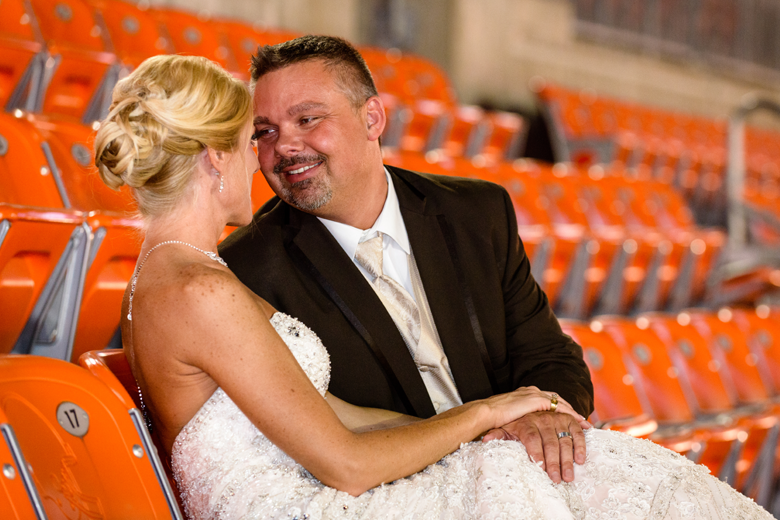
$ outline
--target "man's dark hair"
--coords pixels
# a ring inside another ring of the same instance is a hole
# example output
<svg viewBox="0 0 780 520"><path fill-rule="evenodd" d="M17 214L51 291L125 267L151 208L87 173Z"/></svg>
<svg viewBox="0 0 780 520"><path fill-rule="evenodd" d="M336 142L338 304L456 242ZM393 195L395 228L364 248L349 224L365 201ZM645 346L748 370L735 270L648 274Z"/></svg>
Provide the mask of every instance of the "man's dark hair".
<svg viewBox="0 0 780 520"><path fill-rule="evenodd" d="M355 109L361 108L370 97L378 95L372 76L364 60L355 47L342 38L320 35L306 35L283 43L258 47L256 55L252 57L250 70L251 84L253 88L258 79L264 75L297 63L312 60L322 60L326 68L335 74L336 83L348 98Z"/></svg>

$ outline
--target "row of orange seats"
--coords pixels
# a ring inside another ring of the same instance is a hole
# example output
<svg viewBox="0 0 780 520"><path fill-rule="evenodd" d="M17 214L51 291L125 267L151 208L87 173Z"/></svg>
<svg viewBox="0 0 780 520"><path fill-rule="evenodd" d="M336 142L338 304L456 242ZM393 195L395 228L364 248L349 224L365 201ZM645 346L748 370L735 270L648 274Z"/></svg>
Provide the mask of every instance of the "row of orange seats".
<svg viewBox="0 0 780 520"><path fill-rule="evenodd" d="M533 86L551 127L552 138L557 160L575 162L580 164L617 163L631 170L640 177L651 177L675 185L705 218L714 213L724 214L726 200L725 187L725 174L727 163L727 123L724 121L656 108L598 95L590 90L574 90L544 82L537 82ZM745 163L748 182L757 193L769 185L776 193L780 177L780 132L748 127L745 134Z"/></svg>
<svg viewBox="0 0 780 520"><path fill-rule="evenodd" d="M287 32L261 29L235 20L206 20L192 13L164 8L145 9L141 6L117 0L4 0L0 6L0 104L8 109L21 108L29 111L67 115L89 123L102 117L109 103L114 83L148 57L159 54L176 53L204 56L219 63L238 77L247 79L251 55L260 44L280 43L298 35Z"/></svg>
<svg viewBox="0 0 780 520"><path fill-rule="evenodd" d="M0 510L4 519L23 520L65 518L167 519L184 520L176 493L167 476L165 467L158 455L158 447L146 428L143 416L123 385L100 353L88 353L81 360L82 367L60 360L37 356L0 355L0 462L3 472L0 482ZM120 367L130 372L122 350L113 350L122 357Z"/></svg>
<svg viewBox="0 0 780 520"><path fill-rule="evenodd" d="M607 171L600 167L585 169L563 164L551 165L526 159L497 163L458 159L435 153L422 154L386 151L386 163L418 171L479 178L503 184L513 199L521 237L535 277L544 289L556 313L561 317L582 318L596 314L626 314L657 310L678 310L694 305L716 305L735 301L752 302L780 284L780 273L768 268L749 271L739 278L719 280L713 275L719 256L727 241L722 230L696 226L684 200L671 186L654 180L628 178L618 169Z"/></svg>
<svg viewBox="0 0 780 520"><path fill-rule="evenodd" d="M693 309L676 314L644 314L632 319L621 317L600 317L588 322L563 320L563 330L582 346L594 385L596 411L590 420L600 426L651 439L705 465L715 474L768 509L772 505L780 470L780 452L777 448L780 425L780 348L780 309L763 305L755 308L722 308L716 312Z"/></svg>
<svg viewBox="0 0 780 520"><path fill-rule="evenodd" d="M115 192L101 182L92 164L93 129L64 116L32 114L18 110L13 114L0 114L0 315L0 353L31 353L75 361L85 351L102 348L111 343L117 344L122 296L134 270L142 239L140 220L134 214L134 203L128 189ZM258 209L273 193L262 178L253 183L253 205Z"/></svg>
<svg viewBox="0 0 780 520"><path fill-rule="evenodd" d="M148 57L164 53L200 55L216 61L237 77L247 80L250 60L258 45L278 43L299 35L290 32L260 29L244 22L232 20L207 20L193 13L165 8L144 8L119 0L5 0L0 5L0 103L7 108L21 108L34 112L65 114L89 123L105 115L114 83ZM453 155L473 156L483 153L498 160L518 157L523 149L527 127L519 115L507 112L487 112L476 106L460 105L445 73L429 60L392 49L361 48L388 109L389 123L383 138L385 146L407 150L425 151L441 149Z"/></svg>
<svg viewBox="0 0 780 520"><path fill-rule="evenodd" d="M519 114L502 111L488 111L477 106L460 104L446 74L435 64L419 56L402 53L396 49L362 48L361 52L371 72L384 103L388 116L388 124L382 137L383 147L392 150L425 153L435 151L454 157L482 157L493 162L518 158L524 150L528 126Z"/></svg>

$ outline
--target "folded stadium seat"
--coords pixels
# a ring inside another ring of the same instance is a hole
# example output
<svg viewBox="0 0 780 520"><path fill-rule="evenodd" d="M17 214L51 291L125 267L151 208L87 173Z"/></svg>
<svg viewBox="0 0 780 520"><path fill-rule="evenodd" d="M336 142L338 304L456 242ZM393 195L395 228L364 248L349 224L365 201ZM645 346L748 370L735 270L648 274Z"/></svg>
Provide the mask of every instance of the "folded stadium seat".
<svg viewBox="0 0 780 520"><path fill-rule="evenodd" d="M374 47L361 47L359 50L371 73L377 89L380 92L386 92L400 97L403 92L403 81L397 69L397 64L401 60L402 54L398 49L389 49Z"/></svg>
<svg viewBox="0 0 780 520"><path fill-rule="evenodd" d="M5 0L0 5L0 109L9 110L17 108L24 109L32 109L38 97L38 90L40 89L45 58L43 54L44 45L39 33L35 28L33 16L28 3L23 0Z"/></svg>
<svg viewBox="0 0 780 520"><path fill-rule="evenodd" d="M149 8L149 13L158 23L162 32L171 43L175 53L184 55L203 56L219 64L228 71L243 74L242 78L246 78L246 72L239 71L235 59L226 43L222 41L215 27L209 20L209 15L203 11L197 15L190 12L164 7Z"/></svg>
<svg viewBox="0 0 780 520"><path fill-rule="evenodd" d="M615 144L612 139L613 133L612 127L605 131L599 131L598 122L593 120L592 107L586 105L582 99L592 102L592 96L583 96L583 92L567 89L541 80L530 83L530 88L536 95L541 105L543 115L547 122L554 154L556 161L561 162L567 161L582 166L611 163L615 156Z"/></svg>
<svg viewBox="0 0 780 520"><path fill-rule="evenodd" d="M587 248L588 240L585 228L580 224L554 220L550 201L545 194L539 180L545 167L540 163L525 159L519 159L512 162L502 162L488 169L494 172L491 179L506 188L513 202L518 223L519 234L526 248L531 264L533 276L545 291L553 308L557 305L565 283L572 268L578 249Z"/></svg>
<svg viewBox="0 0 780 520"><path fill-rule="evenodd" d="M443 153L453 157L472 157L479 154L483 151L487 138L491 131L491 127L482 108L472 105L458 105L451 110L452 121L450 130L445 136L441 146Z"/></svg>
<svg viewBox="0 0 780 520"><path fill-rule="evenodd" d="M239 20L219 19L212 22L224 46L229 48L234 59L231 65L236 69L230 72L235 76L248 81L251 59L256 52L259 46L272 45L293 39L302 35L293 32L262 28Z"/></svg>
<svg viewBox="0 0 780 520"><path fill-rule="evenodd" d="M3 474L0 478L0 510L4 513L5 517L14 520L41 520L46 518L41 499L20 447L15 433L4 412L0 410L0 462Z"/></svg>
<svg viewBox="0 0 780 520"><path fill-rule="evenodd" d="M486 114L488 126L487 133L481 150L478 154L493 162L511 161L521 156L525 148L528 126L526 122L521 115L515 113L503 111L491 111Z"/></svg>
<svg viewBox="0 0 780 520"><path fill-rule="evenodd" d="M107 385L126 407L142 410L143 406L139 389L123 349L107 349L105 350L85 352L78 360L80 365L90 371L94 376ZM149 436L158 455L163 454L160 460L161 464L161 469L168 481L168 488L163 487L167 498L169 493L173 493L173 499L177 502L179 509L183 511L183 507L168 457L164 455L165 450L156 434L153 430Z"/></svg>
<svg viewBox="0 0 780 520"><path fill-rule="evenodd" d="M128 188L124 187L119 191L112 190L103 184L93 166L92 151L93 129L65 118L38 116L29 117L51 147L53 159L57 169L61 171L66 193L73 208L87 212L86 223L91 233L81 303L72 348L63 359L69 359L75 362L82 352L105 347L112 341L120 320L121 304L127 284L132 276L141 245L141 221L134 216L135 206Z"/></svg>
<svg viewBox="0 0 780 520"><path fill-rule="evenodd" d="M543 195L546 209L554 226L579 226L582 230L582 239L571 261L572 265L564 281L556 312L565 317L582 319L589 315L602 294L617 253L625 239L625 232L617 226L591 226L585 213L585 206L577 188L580 172L560 165L542 167L537 181Z"/></svg>
<svg viewBox="0 0 780 520"><path fill-rule="evenodd" d="M431 99L439 101L452 107L457 104L457 96L445 72L431 61L414 54L403 54L398 62L396 68L403 80L402 86L403 90L401 97L408 100L419 99Z"/></svg>
<svg viewBox="0 0 780 520"><path fill-rule="evenodd" d="M83 226L84 214L70 209L60 172L50 164L51 148L19 110L15 115L0 113L0 308L0 352L29 352L34 337L42 347L33 353L55 356L69 348L74 327L73 309L77 308L84 275L83 268L88 246L88 230Z"/></svg>
<svg viewBox="0 0 780 520"><path fill-rule="evenodd" d="M123 70L120 74L129 73L149 57L161 54L168 54L173 52L171 43L161 31L156 21L146 8L140 7L145 4L128 3L122 0L86 0L95 10L100 20L107 30L107 38Z"/></svg>
<svg viewBox="0 0 780 520"><path fill-rule="evenodd" d="M63 361L36 356L5 356L0 359L0 404L14 430L33 472L48 518L117 518L182 519L181 514L169 488L158 456L145 427L143 418L130 399L117 397L120 384L109 386L83 368Z"/></svg>
<svg viewBox="0 0 780 520"><path fill-rule="evenodd" d="M780 309L766 305L760 305L755 308L732 308L733 319L742 332L752 353L758 357L758 364L764 368L771 378L775 388L780 388Z"/></svg>
<svg viewBox="0 0 780 520"><path fill-rule="evenodd" d="M630 305L629 310L633 312L645 312L665 308L670 295L675 285L680 279L680 271L686 259L686 255L691 254L691 242L697 238L693 231L676 229L661 229L657 224L655 214L658 210L658 202L653 199L654 189L670 189L658 181L642 180L633 180L620 175L620 168L614 174L614 168L612 174L603 176L598 182L583 188L589 193L592 207L599 209L603 214L602 219L623 225L628 235L644 248L649 248L646 257L649 261L641 267L647 270L641 286L634 286L629 290L636 291L629 298ZM693 255L694 259L702 259L700 255Z"/></svg>
<svg viewBox="0 0 780 520"><path fill-rule="evenodd" d="M747 480L749 475L758 482L767 484L772 481L774 464L773 455L777 443L776 434L777 416L770 411L757 411L751 408L741 409L738 405L738 394L726 366L712 356L706 340L691 323L690 314L683 312L676 315L660 314L650 314L642 316L663 342L679 373L681 381L686 381L688 389L697 407L699 420L736 428L736 441L730 450L725 442L719 443L721 454L714 454L725 464L717 474L720 478L734 485ZM768 489L759 492L765 499ZM729 441L728 437L721 436L722 440Z"/></svg>
<svg viewBox="0 0 780 520"><path fill-rule="evenodd" d="M715 313L706 311L689 311L693 325L708 342L713 357L725 365L733 380L740 402L746 405L769 406L773 397L779 395L767 366L761 364L759 355L751 351L747 338L733 318L733 311L727 307L723 307Z"/></svg>
<svg viewBox="0 0 780 520"><path fill-rule="evenodd" d="M734 472L728 465L724 466L724 454L739 453L740 444L733 446L745 439L744 427L731 425L723 425L715 421L697 421L696 415L698 411L690 386L683 373L673 362L664 343L649 325L649 320L641 315L637 320L615 317L602 317L598 318L604 329L615 341L624 356L632 360L628 367L633 370L634 380L646 396L652 415L659 423L658 436L668 435L679 439L677 448L672 448L695 461L705 463L717 475L730 475ZM736 456L732 456L728 464L735 463Z"/></svg>
<svg viewBox="0 0 780 520"><path fill-rule="evenodd" d="M753 407L756 411L773 415L775 419L780 418L780 405L777 400L778 396L776 387L767 366L761 363L761 357L750 349L747 338L734 319L732 310L724 306L715 313L702 311L690 312L693 325L707 340L712 356L723 364L731 376L741 405ZM776 460L775 468L780 471L780 454L777 450L777 442L780 424L776 423L768 433L764 445L767 451L755 456ZM736 487L741 490L748 489L753 497L761 492L763 497L767 492L762 487L766 480L746 477L738 481ZM758 453L761 446L751 446L752 452Z"/></svg>
<svg viewBox="0 0 780 520"><path fill-rule="evenodd" d="M82 0L30 0L40 30L47 47L48 56L44 70L41 98L35 110L55 114L63 114L89 122L100 119L104 115L110 102L111 92L116 81L119 69L115 55L108 51L105 31L96 21L93 10Z"/></svg>
<svg viewBox="0 0 780 520"><path fill-rule="evenodd" d="M582 347L584 359L588 366L594 389L594 412L589 419L596 427L621 431L636 437L648 437L657 430L658 424L647 412L646 398L634 384L634 380L626 366L627 361L613 339L604 332L601 323L596 321L590 323L564 319L560 323L563 331Z"/></svg>
<svg viewBox="0 0 780 520"><path fill-rule="evenodd" d="M421 98L411 101L406 105L408 109L402 120L403 124L398 141L397 146L400 150L421 153L440 149L452 123L452 117L450 113L450 106L439 100Z"/></svg>

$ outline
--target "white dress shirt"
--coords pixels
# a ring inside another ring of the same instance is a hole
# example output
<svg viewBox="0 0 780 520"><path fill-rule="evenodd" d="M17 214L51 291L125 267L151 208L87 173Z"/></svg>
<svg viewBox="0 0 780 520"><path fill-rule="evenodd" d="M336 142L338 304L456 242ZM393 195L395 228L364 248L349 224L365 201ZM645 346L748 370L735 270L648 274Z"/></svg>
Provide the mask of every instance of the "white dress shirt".
<svg viewBox="0 0 780 520"><path fill-rule="evenodd" d="M432 401L436 412L440 413L462 403L454 382L446 355L442 347L416 266L412 264L413 258L408 236L390 173L385 170L388 187L387 197L381 213L371 228L363 230L341 223L318 217L370 283L374 277L355 261L355 255L358 244L376 237L379 232L383 233L383 273L402 285L417 304L420 313L422 330L419 344L415 346L408 346ZM413 281L412 270L414 270L417 282Z"/></svg>

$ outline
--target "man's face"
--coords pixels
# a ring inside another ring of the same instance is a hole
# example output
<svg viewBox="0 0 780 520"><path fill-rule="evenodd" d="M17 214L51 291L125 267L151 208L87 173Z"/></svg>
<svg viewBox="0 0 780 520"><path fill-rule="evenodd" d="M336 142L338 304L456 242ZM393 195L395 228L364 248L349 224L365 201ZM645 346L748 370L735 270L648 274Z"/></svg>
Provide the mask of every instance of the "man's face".
<svg viewBox="0 0 780 520"><path fill-rule="evenodd" d="M367 127L366 106L356 111L342 90L337 86L333 73L327 70L322 60L308 60L264 75L256 83L253 100L255 132L260 167L270 186L283 200L304 211L327 218L333 218L332 212L344 211L351 204L359 204L362 189L366 186L366 173L369 168L367 151L371 141Z"/></svg>

